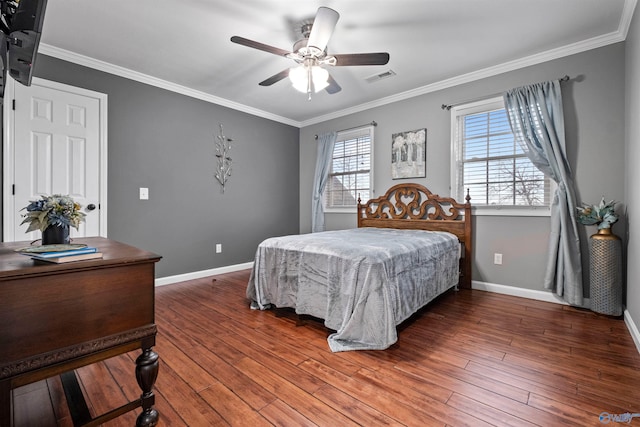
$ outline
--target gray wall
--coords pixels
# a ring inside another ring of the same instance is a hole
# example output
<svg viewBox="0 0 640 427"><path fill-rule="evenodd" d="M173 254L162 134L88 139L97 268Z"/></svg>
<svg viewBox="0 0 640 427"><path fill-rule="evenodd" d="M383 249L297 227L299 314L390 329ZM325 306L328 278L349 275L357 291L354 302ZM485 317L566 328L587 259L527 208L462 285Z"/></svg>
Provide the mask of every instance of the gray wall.
<svg viewBox="0 0 640 427"><path fill-rule="evenodd" d="M316 156L314 134L348 128L375 120L379 123L375 131L374 184L377 196L399 181L392 181L390 172L391 133L427 127L427 179L413 179L441 195L450 195L450 112L441 109L441 104L454 104L498 94L510 88L558 78L568 74L572 79L562 85L566 124L567 153L577 184L578 202L598 202L601 196L623 202L624 161L624 43L613 45L412 98L303 128L301 132L300 155L300 231L310 232L310 193ZM549 217L499 217L475 216L474 280L534 290L543 290L543 277L546 264L549 227ZM355 214L327 214L327 229L352 228L356 223ZM588 236L595 232L595 227L581 227L583 266L585 291L588 295ZM493 265L493 252L503 253L503 265ZM624 223L613 228L618 235L625 235ZM624 203L618 209L624 211Z"/></svg>
<svg viewBox="0 0 640 427"><path fill-rule="evenodd" d="M34 76L108 94L108 237L163 255L156 269L156 277L164 277L252 261L258 244L266 237L297 233L299 228L298 149L299 132L297 128L272 121L40 54L36 63ZM232 138L233 172L222 195L218 181L214 177L215 164L214 149L215 138L219 133L219 123L223 124L226 137ZM145 201L138 198L138 187L149 187L150 199ZM222 243L223 253L215 254L215 243Z"/></svg>
<svg viewBox="0 0 640 427"><path fill-rule="evenodd" d="M627 309L637 331L640 330L640 262L640 244L638 240L640 236L636 227L640 226L640 169L637 165L640 161L640 27L640 13L637 7L626 42L626 107L625 122L626 126L625 187L625 199L628 205L628 238L627 257L629 261L627 271ZM635 344L640 348L640 341Z"/></svg>

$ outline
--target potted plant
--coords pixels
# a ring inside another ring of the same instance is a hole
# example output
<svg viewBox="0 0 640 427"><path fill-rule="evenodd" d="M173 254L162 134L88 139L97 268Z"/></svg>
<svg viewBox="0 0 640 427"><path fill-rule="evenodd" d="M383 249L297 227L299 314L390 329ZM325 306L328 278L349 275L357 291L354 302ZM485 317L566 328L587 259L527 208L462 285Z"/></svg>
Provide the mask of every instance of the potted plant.
<svg viewBox="0 0 640 427"><path fill-rule="evenodd" d="M66 195L55 194L50 196L42 195L40 200L30 201L29 205L23 208L27 213L23 215L24 219L21 224L29 223L27 232L38 230L42 231L42 245L55 244L66 244L70 243L69 232L70 227L78 228L81 222L84 221L86 214L80 210L82 206L75 202L70 196Z"/></svg>
<svg viewBox="0 0 640 427"><path fill-rule="evenodd" d="M615 201L610 201L606 204L604 197L603 197L598 205L592 205L584 204L580 207L577 208L578 214L578 221L584 225L597 225L599 234L611 234L611 226L618 221L618 216L615 212Z"/></svg>

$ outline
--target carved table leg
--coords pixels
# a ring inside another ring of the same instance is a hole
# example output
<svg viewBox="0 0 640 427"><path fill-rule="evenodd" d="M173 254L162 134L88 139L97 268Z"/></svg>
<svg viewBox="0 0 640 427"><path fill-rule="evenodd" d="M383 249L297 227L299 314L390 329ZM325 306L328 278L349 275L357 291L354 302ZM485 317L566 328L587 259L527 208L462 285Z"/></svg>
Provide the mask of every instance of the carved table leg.
<svg viewBox="0 0 640 427"><path fill-rule="evenodd" d="M12 417L11 384L10 380L0 381L0 426L12 426Z"/></svg>
<svg viewBox="0 0 640 427"><path fill-rule="evenodd" d="M158 374L159 366L159 356L150 348L145 348L143 352L136 360L136 377L138 384L142 390L141 400L143 412L138 417L136 423L136 427L151 427L156 426L159 418L159 414L157 410L153 408L155 401L155 397L152 390Z"/></svg>

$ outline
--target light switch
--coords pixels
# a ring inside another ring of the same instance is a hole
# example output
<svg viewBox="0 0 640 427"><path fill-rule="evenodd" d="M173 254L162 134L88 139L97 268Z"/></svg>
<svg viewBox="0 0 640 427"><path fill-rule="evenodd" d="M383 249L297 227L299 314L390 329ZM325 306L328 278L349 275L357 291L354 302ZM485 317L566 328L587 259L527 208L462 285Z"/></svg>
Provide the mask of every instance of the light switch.
<svg viewBox="0 0 640 427"><path fill-rule="evenodd" d="M149 189L147 188L142 188L142 186L139 190L139 196L140 200L148 200L149 198Z"/></svg>
<svg viewBox="0 0 640 427"><path fill-rule="evenodd" d="M501 253L494 253L494 264L498 265L502 265L503 258Z"/></svg>

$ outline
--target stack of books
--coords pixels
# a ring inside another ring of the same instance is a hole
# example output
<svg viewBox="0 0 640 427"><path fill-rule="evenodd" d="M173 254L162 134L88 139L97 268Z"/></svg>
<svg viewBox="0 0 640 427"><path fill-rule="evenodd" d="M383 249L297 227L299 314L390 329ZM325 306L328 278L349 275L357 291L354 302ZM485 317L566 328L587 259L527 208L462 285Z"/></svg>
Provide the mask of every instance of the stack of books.
<svg viewBox="0 0 640 427"><path fill-rule="evenodd" d="M57 250L47 251L43 245L40 250L36 250L28 248L19 252L32 258L37 261L42 261L52 263L65 263L86 260L99 259L103 257L103 254L94 247L85 246L62 250Z"/></svg>

